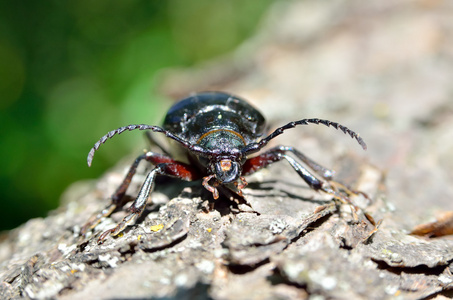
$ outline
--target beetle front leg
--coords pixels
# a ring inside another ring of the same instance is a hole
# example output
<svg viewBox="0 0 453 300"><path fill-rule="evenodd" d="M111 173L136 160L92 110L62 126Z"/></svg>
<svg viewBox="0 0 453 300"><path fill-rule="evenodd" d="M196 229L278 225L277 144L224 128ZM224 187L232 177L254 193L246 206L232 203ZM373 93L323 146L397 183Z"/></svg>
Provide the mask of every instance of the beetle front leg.
<svg viewBox="0 0 453 300"><path fill-rule="evenodd" d="M286 159L298 174L309 186L315 190L321 189L323 185L323 181L319 179L312 174L305 168L299 163L291 157L286 154L286 152L294 152L294 149L289 147L279 146L274 148L273 148L268 151L257 156L249 159L246 161L243 167L243 175L248 175L253 173L261 169L266 167L271 164L279 161L283 159Z"/></svg>
<svg viewBox="0 0 453 300"><path fill-rule="evenodd" d="M179 178L186 181L190 181L198 179L201 177L198 171L188 165L174 161L170 163L163 163L159 164L150 172L148 174L141 188L137 197L128 210L130 213L124 217L122 221L114 228L106 231L101 234L98 240L98 243L102 243L109 234L115 236L122 232L127 226L135 224L136 219L140 217L146 207L149 196L153 189L154 189L155 179L157 175L165 175Z"/></svg>
<svg viewBox="0 0 453 300"><path fill-rule="evenodd" d="M336 199L343 203L349 204L352 208L351 210L355 221L358 217L355 213L359 208L350 200L348 196L354 194L354 193L341 184L331 180L325 181L320 180L314 176L304 168L296 161L292 158L285 155L284 157L296 171L305 181L307 184L315 190L320 190L332 196ZM339 188L337 187L341 187L344 193L340 192Z"/></svg>
<svg viewBox="0 0 453 300"><path fill-rule="evenodd" d="M293 168L299 175L309 186L315 190L319 190L323 188L323 181L320 180L313 175L311 173L295 160L291 157L286 155L282 155L290 164Z"/></svg>
<svg viewBox="0 0 453 300"><path fill-rule="evenodd" d="M134 224L137 218L141 215L143 211L146 206L147 200L151 191L153 190L154 186L155 179L158 174L162 174L161 168L157 165L147 176L144 182L136 199L133 203L129 209L130 213L126 216L123 219L115 228L106 231L101 234L98 240L98 243L102 243L105 238L110 234L116 236L128 226Z"/></svg>
<svg viewBox="0 0 453 300"><path fill-rule="evenodd" d="M286 155L285 158L302 178L315 190L320 190L332 196L337 200L345 204L350 205L351 209L352 216L355 222L359 221L356 212L359 208L352 202L349 196L354 194L354 192L350 190L340 183L333 181L321 181L315 177L311 174L296 161L292 158ZM339 191L340 187L344 193Z"/></svg>
<svg viewBox="0 0 453 300"><path fill-rule="evenodd" d="M293 153L296 157L302 161L320 176L327 180L331 180L332 179L335 172L334 170L327 169L303 154L303 153L292 147L282 146L277 146L276 149L283 152L289 152Z"/></svg>
<svg viewBox="0 0 453 300"><path fill-rule="evenodd" d="M342 202L350 205L357 211L357 206L352 203L348 196L356 194L358 193L350 190L343 185L331 180L334 171L327 169L316 163L292 147L277 146L255 157L248 159L243 166L243 175L249 175L275 162L286 159L302 179L313 189L318 191L319 190L331 195L336 199ZM294 154L311 168L315 169L315 173L327 180L324 181L318 178L311 173L298 162L287 154L288 151ZM340 189L344 191L344 193L340 191Z"/></svg>
<svg viewBox="0 0 453 300"><path fill-rule="evenodd" d="M122 183L111 197L111 203L100 212L92 216L82 228L80 234L84 236L87 232L93 228L105 217L109 216L115 209L120 208L126 203L122 201L125 193L131 182L132 178L135 174L138 166L141 161L146 158L146 154L141 154L143 155L138 156L134 162L129 169Z"/></svg>
<svg viewBox="0 0 453 300"><path fill-rule="evenodd" d="M80 234L84 236L87 232L95 227L103 218L107 217L112 214L115 210L124 206L128 201L124 201L124 196L130 184L140 162L144 159L154 165L161 163L175 163L176 161L169 157L161 154L151 152L147 152L137 157L134 162L129 169L125 177L120 185L115 192L111 197L111 203L100 212L92 216L82 228Z"/></svg>
<svg viewBox="0 0 453 300"><path fill-rule="evenodd" d="M280 160L284 157L281 155L285 155L289 152L292 153L309 167L317 174L323 178L330 181L335 173L335 171L326 168L317 163L306 156L303 153L292 147L284 146L279 145L269 150L262 154L247 160L244 166L243 170L243 174L247 175L267 166L272 163Z"/></svg>
<svg viewBox="0 0 453 300"><path fill-rule="evenodd" d="M335 190L328 186L330 185L326 183L331 181L334 171L326 168L315 162L293 147L281 146L276 146L258 156L248 159L243 166L243 175L249 175L257 171L283 159L286 159L302 179L314 190L322 190L322 191L332 195L336 198L342 199L342 201L350 203L349 199L345 199ZM321 180L314 175L293 158L287 155L288 152L292 153L309 167L314 170L316 174L325 179L326 181Z"/></svg>

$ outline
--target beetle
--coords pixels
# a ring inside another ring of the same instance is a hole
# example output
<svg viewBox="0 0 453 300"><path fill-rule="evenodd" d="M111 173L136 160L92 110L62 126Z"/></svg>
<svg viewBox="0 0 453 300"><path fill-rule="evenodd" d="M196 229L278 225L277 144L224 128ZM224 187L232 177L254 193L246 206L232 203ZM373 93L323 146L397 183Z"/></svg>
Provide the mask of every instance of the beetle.
<svg viewBox="0 0 453 300"><path fill-rule="evenodd" d="M348 201L347 197L340 196L330 184L335 171L328 169L315 162L293 147L285 146L276 146L260 154L252 155L260 151L273 139L287 130L300 125L317 124L334 127L355 138L365 151L367 146L359 134L338 123L316 118L294 121L278 128L265 137L266 124L265 119L259 111L243 99L225 92L201 92L188 97L178 102L171 107L165 116L162 127L144 124L124 126L109 132L97 141L87 156L87 162L90 167L96 150L110 138L127 130L147 130L164 134L178 145L172 152L182 153L185 161L175 159L170 153L161 154L153 152L147 152L137 157L127 173L123 181L112 196L110 204L97 214L93 215L81 229L81 234L84 235L98 224L102 218L109 216L113 211L123 206L122 199L140 162L146 160L155 166L147 175L136 198L129 208L129 212L117 226L102 233L97 241L101 243L109 235L116 236L128 226L134 224L145 208L150 194L154 187L156 177L161 175L174 177L187 181L202 180L202 185L212 193L214 199L219 198L218 186L225 186L242 196L242 190L247 184L245 177L278 161L286 160L302 179L313 189L331 194L338 198ZM298 160L305 163L304 167Z"/></svg>

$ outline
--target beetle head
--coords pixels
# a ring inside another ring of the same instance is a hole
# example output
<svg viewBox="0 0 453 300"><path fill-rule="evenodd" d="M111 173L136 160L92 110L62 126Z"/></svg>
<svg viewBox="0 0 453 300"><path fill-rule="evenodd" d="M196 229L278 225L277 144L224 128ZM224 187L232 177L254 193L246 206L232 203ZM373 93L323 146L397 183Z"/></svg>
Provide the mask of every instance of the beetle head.
<svg viewBox="0 0 453 300"><path fill-rule="evenodd" d="M235 131L227 129L214 129L202 135L198 141L198 145L206 149L205 152L209 154L205 156L198 156L201 164L207 167L208 173L213 176L210 178L215 178L218 184L225 184L235 182L240 177L242 170L242 164L244 163L242 149L245 144L243 137Z"/></svg>
<svg viewBox="0 0 453 300"><path fill-rule="evenodd" d="M210 168L212 173L220 184L224 184L236 181L241 174L242 168L240 162L233 160L229 158L224 158L211 163Z"/></svg>
<svg viewBox="0 0 453 300"><path fill-rule="evenodd" d="M203 178L203 186L213 194L214 199L219 198L219 193L216 187L220 185L228 185L231 189L232 185L236 186L236 193L242 195L241 191L247 184L244 177L242 175L242 165L244 164L245 160L240 151L236 149L237 153L230 153L230 155L219 155L219 154L212 156L207 165L207 168L209 175Z"/></svg>

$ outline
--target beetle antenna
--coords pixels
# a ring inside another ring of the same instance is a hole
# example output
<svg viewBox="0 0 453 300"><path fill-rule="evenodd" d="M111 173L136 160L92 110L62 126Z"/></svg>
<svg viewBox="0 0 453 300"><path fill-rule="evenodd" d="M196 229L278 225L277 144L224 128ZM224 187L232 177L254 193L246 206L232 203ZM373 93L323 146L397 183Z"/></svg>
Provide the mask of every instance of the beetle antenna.
<svg viewBox="0 0 453 300"><path fill-rule="evenodd" d="M120 134L127 130L131 131L136 129L143 130L150 129L156 132L164 132L165 130L159 127L142 124L138 125L132 125L124 126L109 132L107 134L100 138L100 140L96 142L90 151L87 158L87 162L88 166L92 166L91 165L95 151L97 151L101 145L102 144L103 144L109 139L118 134Z"/></svg>
<svg viewBox="0 0 453 300"><path fill-rule="evenodd" d="M262 148L267 145L269 141L281 134L286 130L293 128L299 125L309 125L310 123L315 124L322 124L328 127L331 126L338 130L338 129L342 131L346 134L349 134L351 138L355 138L360 145L365 151L367 149L367 145L360 136L360 135L356 133L348 128L338 123L327 120L319 119L316 118L312 119L304 119L296 121L291 122L285 125L278 128L265 138L256 143L249 144L244 148L243 152L248 154L259 151Z"/></svg>
<svg viewBox="0 0 453 300"><path fill-rule="evenodd" d="M206 155L209 153L205 149L197 145L193 145L187 141L184 140L170 132L158 126L142 124L131 124L133 125L124 126L109 132L105 135L98 141L95 144L91 149L89 153L87 158L87 162L88 166L91 166L94 154L99 148L103 144L109 139L116 135L121 133L127 130L131 131L136 129L143 130L152 130L153 132L157 132L164 133L168 137L173 139L182 144L182 146L190 150L191 151L199 153L201 155Z"/></svg>

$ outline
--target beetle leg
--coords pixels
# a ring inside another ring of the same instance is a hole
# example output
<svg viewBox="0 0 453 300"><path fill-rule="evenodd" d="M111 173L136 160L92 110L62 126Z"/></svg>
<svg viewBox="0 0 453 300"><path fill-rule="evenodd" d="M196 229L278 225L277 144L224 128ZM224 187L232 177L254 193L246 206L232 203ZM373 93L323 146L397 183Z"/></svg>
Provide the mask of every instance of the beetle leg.
<svg viewBox="0 0 453 300"><path fill-rule="evenodd" d="M339 200L344 203L352 205L355 209L356 207L348 197L341 194L335 186L330 185L331 181L324 181L319 179L311 173L298 162L293 158L287 155L276 152L280 159L286 159L293 168L304 181L313 189L317 191L320 190L328 194L332 195L335 199Z"/></svg>
<svg viewBox="0 0 453 300"><path fill-rule="evenodd" d="M310 172L294 159L285 153L289 151L294 152L292 148L288 147L279 146L271 149L270 150L255 157L249 159L244 163L243 168L243 175L248 175L253 173L275 162L285 159L288 161L293 168L299 175L309 186L315 190L321 189L323 185L323 181L319 179L312 174Z"/></svg>
<svg viewBox="0 0 453 300"><path fill-rule="evenodd" d="M102 218L109 216L116 208L122 207L126 203L122 203L121 199L122 200L124 196L126 191L129 186L139 164L142 160L146 158L146 154L141 154L143 155L138 156L134 162L129 169L122 183L111 197L111 203L99 213L92 216L82 228L81 231L81 235L85 235L88 231L96 226L100 222Z"/></svg>
<svg viewBox="0 0 453 300"><path fill-rule="evenodd" d="M359 208L352 202L349 196L363 193L350 190L345 186L340 183L331 180L332 176L334 172L319 165L292 147L278 146L262 154L247 160L243 167L243 174L248 175L268 166L269 165L282 159L286 159L303 180L312 188L315 190L320 190L332 196L337 200L343 203L350 205L354 220L358 219L356 212ZM294 154L311 168L315 170L315 173L323 177L325 181L319 179L312 174L298 162L293 158L287 155L286 152L290 152Z"/></svg>
<svg viewBox="0 0 453 300"><path fill-rule="evenodd" d="M213 198L216 199L220 198L219 197L219 193L216 187L216 183L213 184L215 185L210 185L209 182L212 178L215 178L215 175L211 175L203 178L203 180L202 185L209 191L213 194Z"/></svg>
<svg viewBox="0 0 453 300"><path fill-rule="evenodd" d="M269 165L275 162L279 161L284 157L281 155L285 153L281 151L280 150L279 152L277 148L273 148L257 156L250 158L247 159L244 164L242 168L242 174L244 175L248 175L252 174L261 169L265 168Z"/></svg>
<svg viewBox="0 0 453 300"><path fill-rule="evenodd" d="M342 203L347 204L351 207L351 212L354 222L358 222L359 218L358 217L357 212L360 208L356 205L353 202L353 201L348 197L352 195L356 195L360 192L355 193L357 192L352 191L342 184L335 181L329 181L328 184L323 187L323 190L327 193L333 195L335 199L336 199ZM366 214L365 211L364 214ZM372 223L372 221L369 222Z"/></svg>
<svg viewBox="0 0 453 300"><path fill-rule="evenodd" d="M282 151L294 153L298 159L299 158L302 161L314 171L325 179L330 181L333 177L336 171L328 169L322 166L303 154L303 153L292 147L282 146L275 147L281 151Z"/></svg>
<svg viewBox="0 0 453 300"><path fill-rule="evenodd" d="M130 213L124 217L122 221L114 228L106 231L101 234L98 240L98 243L102 243L103 241L109 234L114 235L118 235L122 231L129 225L132 225L135 221L141 214L146 206L146 203L150 193L154 186L155 178L157 174L162 174L162 169L158 166L149 172L144 182L136 199L133 203L129 209Z"/></svg>
<svg viewBox="0 0 453 300"><path fill-rule="evenodd" d="M287 160L293 168L308 185L315 190L321 190L332 195L336 198L340 198L344 202L349 202L351 201L344 200L340 193L335 189L329 188L327 182L331 182L334 171L326 168L313 161L297 150L291 147L281 146L277 146L255 157L247 159L243 166L243 175L249 175L257 171L283 159ZM293 158L287 155L288 152L292 153L309 167L315 171L315 173L325 179L326 181L321 180L314 175Z"/></svg>
<svg viewBox="0 0 453 300"><path fill-rule="evenodd" d="M296 149L292 147L282 146L277 146L257 156L247 160L243 167L243 174L246 175L253 173L258 170L266 167L270 164L277 161L281 160L288 151L292 153L314 171L323 178L330 181L335 173L335 171L326 168L315 162Z"/></svg>
<svg viewBox="0 0 453 300"><path fill-rule="evenodd" d="M295 160L291 157L286 155L280 155L288 161L293 168L299 175L309 186L315 190L319 190L323 188L323 184L324 182L317 178L313 175L305 168Z"/></svg>
<svg viewBox="0 0 453 300"><path fill-rule="evenodd" d="M178 163L171 158L164 155L151 152L147 152L137 157L136 159L129 169L123 181L111 197L111 203L100 212L92 216L82 228L80 234L84 235L90 230L96 226L102 219L102 218L107 217L117 209L122 207L128 202L123 199L126 192L131 182L132 178L135 174L138 166L140 162L144 159L154 165L162 163Z"/></svg>
<svg viewBox="0 0 453 300"><path fill-rule="evenodd" d="M105 238L109 235L115 236L122 232L128 225L133 225L143 212L146 206L150 194L154 187L155 179L157 175L164 175L179 178L183 180L190 181L195 180L200 178L199 173L190 166L173 160L169 158L168 159L174 161L169 163L160 163L150 172L148 174L141 188L137 197L128 210L130 213L124 217L122 221L114 228L106 231L101 234L98 240L98 243L102 243Z"/></svg>
<svg viewBox="0 0 453 300"><path fill-rule="evenodd" d="M117 205L113 203L113 200L112 203L111 203L101 211L98 213L93 215L85 224L82 228L80 232L80 235L85 236L87 232L96 226L102 219L103 218L109 216L117 207Z"/></svg>

